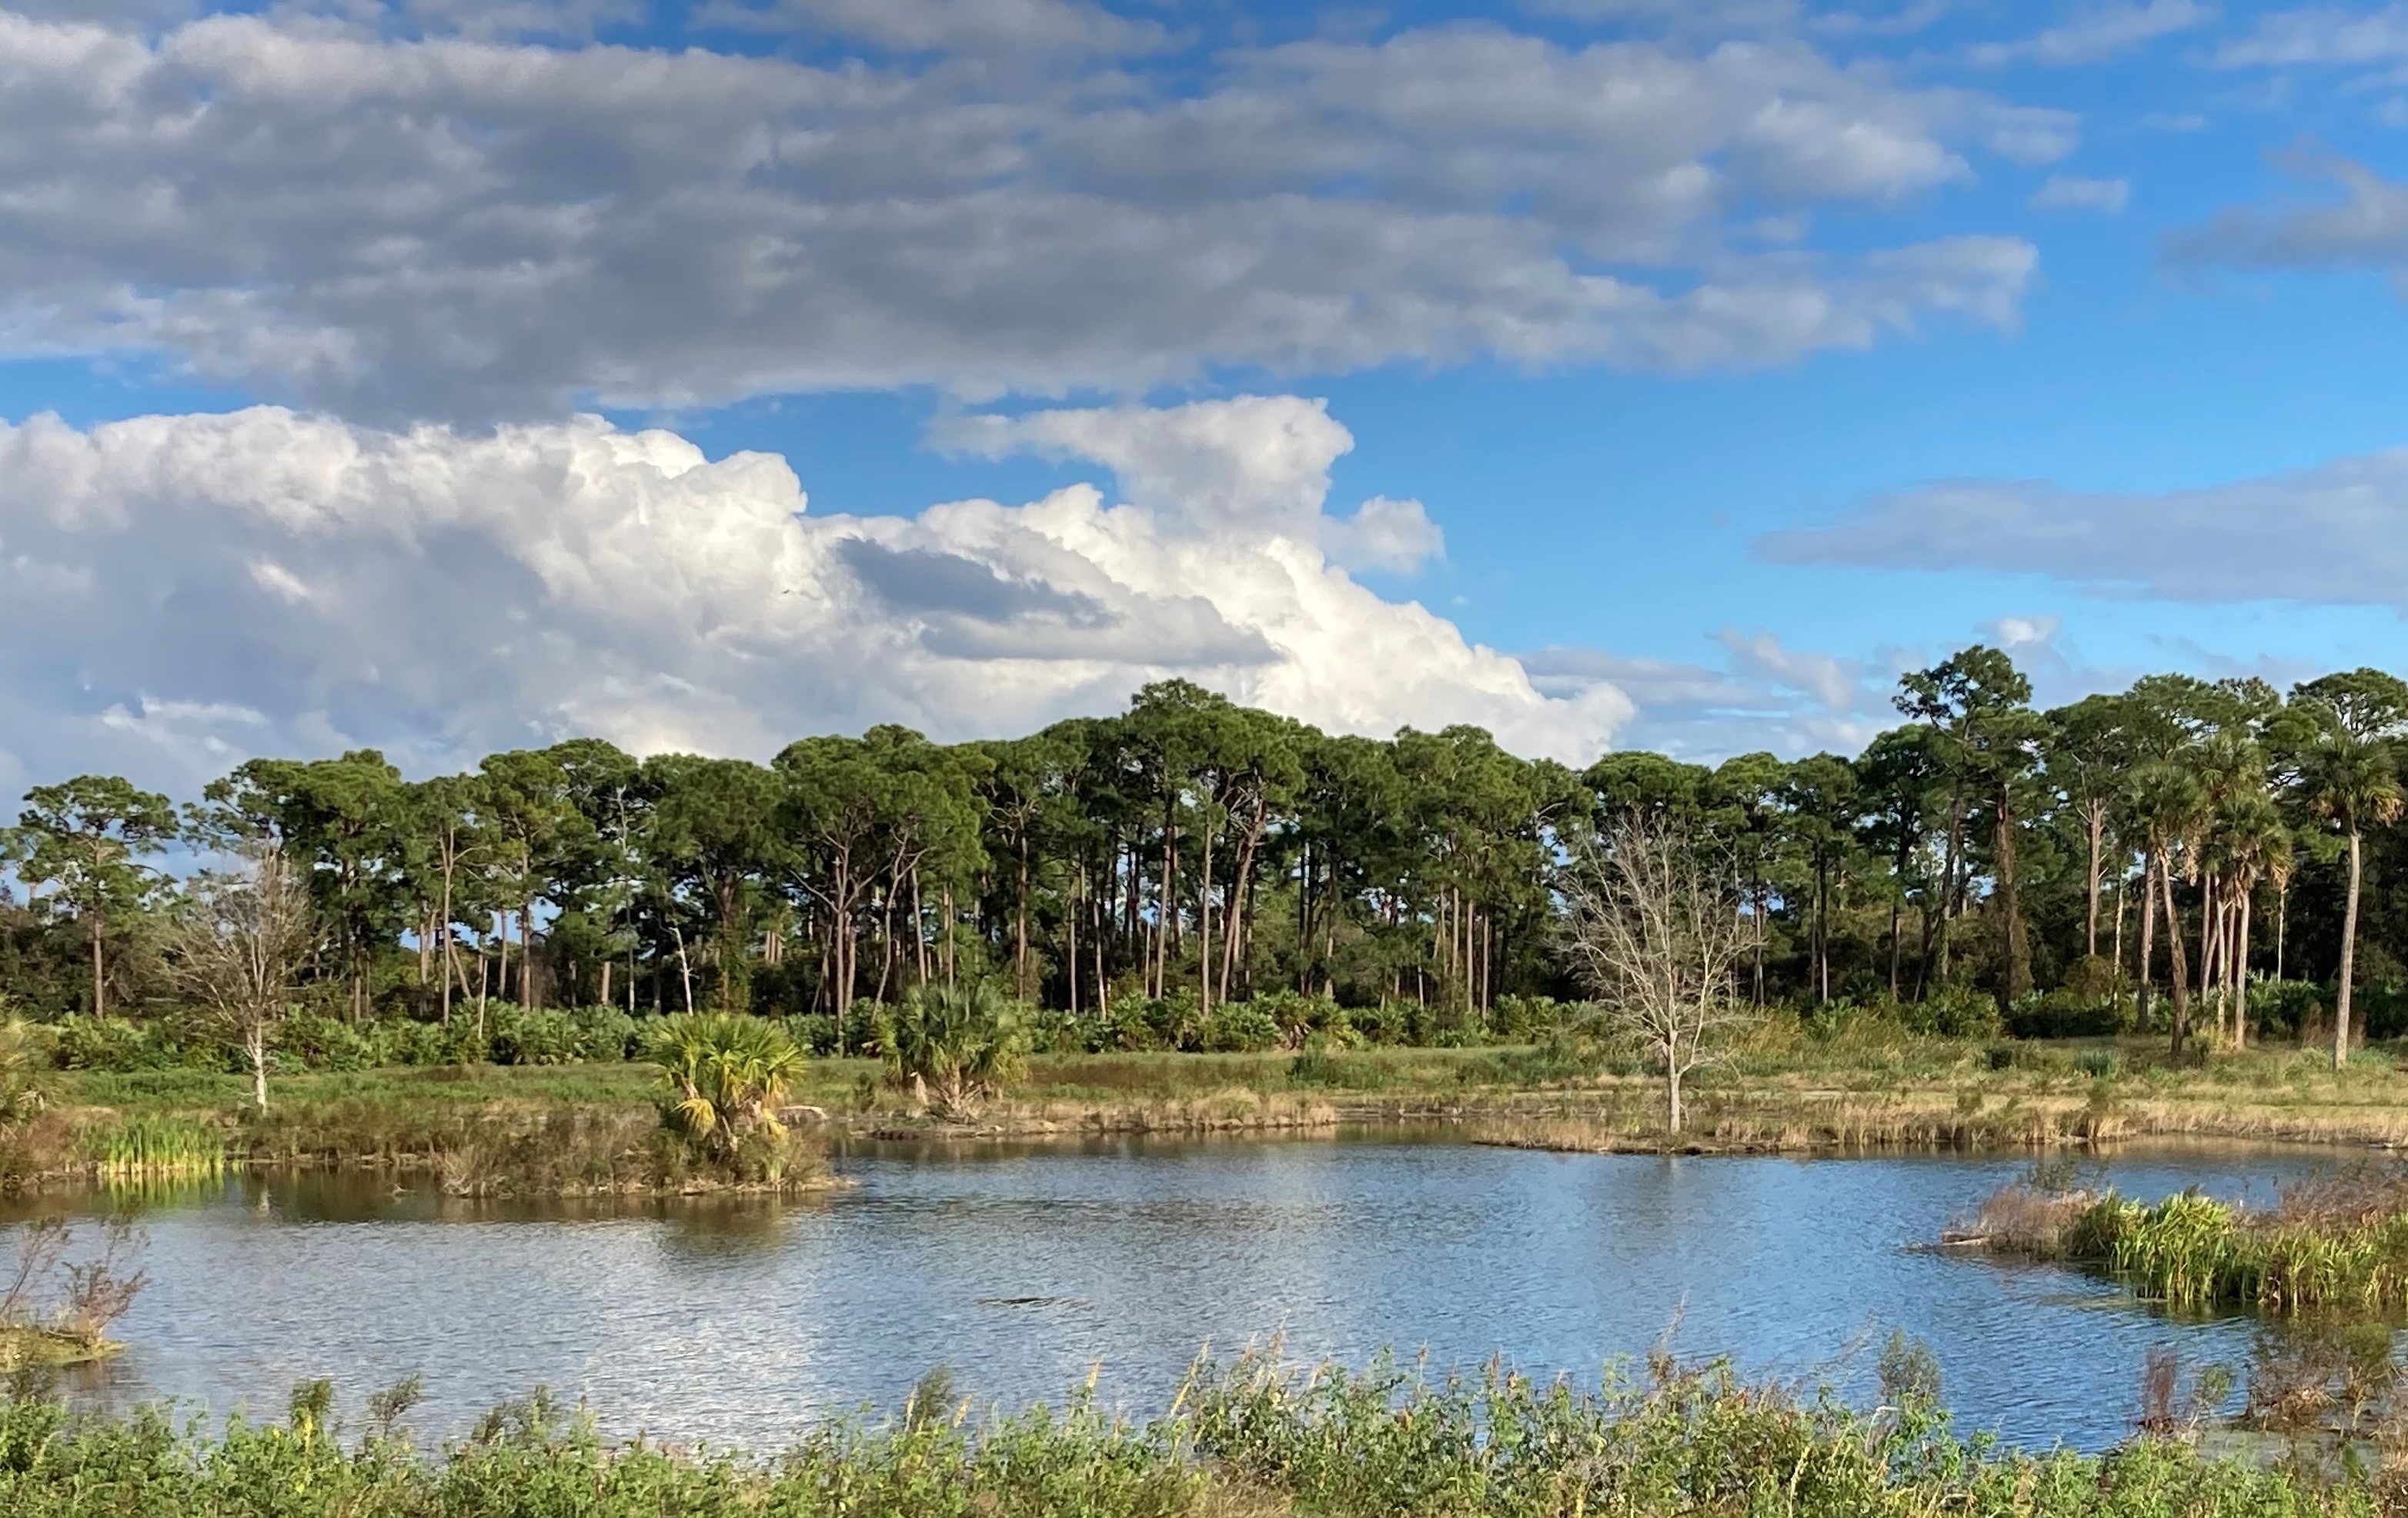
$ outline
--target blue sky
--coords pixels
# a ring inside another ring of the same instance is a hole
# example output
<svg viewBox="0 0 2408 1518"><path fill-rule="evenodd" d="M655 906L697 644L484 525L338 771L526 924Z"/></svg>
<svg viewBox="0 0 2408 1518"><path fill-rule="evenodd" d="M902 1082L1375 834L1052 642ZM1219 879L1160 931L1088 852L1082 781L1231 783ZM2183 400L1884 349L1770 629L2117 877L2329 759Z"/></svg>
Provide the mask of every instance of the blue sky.
<svg viewBox="0 0 2408 1518"><path fill-rule="evenodd" d="M2336 666L2401 663L2408 379L2408 7L1614 0L1318 7L1074 0L411 0L240 7L0 1L0 627L25 654L0 681L0 782L104 765L185 786L247 752L378 744L424 770L490 746L593 730L636 746L759 751L797 731L902 719L944 736L1017 730L1177 673L1355 731L1476 720L1528 752L1854 748L1879 722L1895 672L1979 638L2008 643L2051 701L2166 668L2291 679Z"/></svg>

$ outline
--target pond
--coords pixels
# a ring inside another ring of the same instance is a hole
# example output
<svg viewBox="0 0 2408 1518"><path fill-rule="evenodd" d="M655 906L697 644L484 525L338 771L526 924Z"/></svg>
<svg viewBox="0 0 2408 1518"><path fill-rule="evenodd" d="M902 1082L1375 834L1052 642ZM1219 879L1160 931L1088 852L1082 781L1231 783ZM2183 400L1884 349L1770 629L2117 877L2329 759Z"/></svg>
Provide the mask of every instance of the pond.
<svg viewBox="0 0 2408 1518"><path fill-rule="evenodd" d="M942 1362L967 1395L1012 1407L1062 1395L1099 1366L1099 1395L1136 1413L1160 1410L1200 1347L1226 1352L1281 1335L1288 1356L1361 1364L1383 1346L1468 1366L1498 1352L1525 1371L1595 1377L1611 1358L1642 1354L1674 1322L1683 1356L1730 1355L1749 1371L1821 1379L1861 1397L1882 1338L1899 1327L1930 1346L1961 1422L2028 1444L2105 1445L2128 1432L2145 1352L2171 1341L2193 1360L2245 1364L2254 1325L2245 1318L2172 1322L2084 1275L2045 1267L2011 1268L1907 1249L2029 1165L2015 1155L1814 1159L1557 1155L1466 1145L1431 1135L1369 1132L1332 1137L957 1149L864 1146L838 1161L856 1189L813 1201L570 1208L459 1203L385 1178L315 1175L240 1178L146 1207L150 1284L117 1332L129 1352L71 1381L73 1395L98 1406L172 1396L194 1408L277 1415L294 1381L331 1377L346 1409L408 1373L423 1374L428 1398L411 1423L423 1432L456 1431L491 1404L543 1385L589 1406L607 1433L767 1448L830 1412L896 1405L921 1373ZM2266 1199L2283 1179L2363 1161L2335 1152L2205 1147L2129 1149L2106 1162L2115 1185L2149 1198L2186 1187ZM0 1224L19 1223L29 1207L99 1214L106 1196L21 1203Z"/></svg>

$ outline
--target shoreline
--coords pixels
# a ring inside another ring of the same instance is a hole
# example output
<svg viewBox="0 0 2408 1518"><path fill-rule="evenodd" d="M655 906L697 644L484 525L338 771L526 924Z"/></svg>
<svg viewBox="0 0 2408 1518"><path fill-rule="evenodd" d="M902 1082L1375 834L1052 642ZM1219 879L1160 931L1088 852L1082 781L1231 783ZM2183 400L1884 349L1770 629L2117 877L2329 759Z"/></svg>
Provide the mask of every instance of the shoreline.
<svg viewBox="0 0 2408 1518"><path fill-rule="evenodd" d="M1029 1080L963 1122L901 1106L868 1061L814 1061L783 1109L795 1133L833 1142L1068 1143L1102 1137L1312 1134L1398 1123L1441 1131L1465 1142L1555 1152L1711 1155L2022 1152L2102 1148L2138 1139L2205 1139L2390 1151L2408 1147L2408 1075L2392 1049L2367 1054L2338 1075L2313 1051L2262 1049L2173 1066L2143 1042L1997 1046L1937 1039L1865 1045L1797 1042L1753 1051L1689 1092L1689 1121L1679 1135L1663 1130L1661 1082L1605 1060L1584 1074L1559 1052L1526 1048L1375 1049L1321 1057L1309 1079L1292 1054L1054 1056L1033 1063ZM265 1115L249 1112L241 1078L196 1071L61 1073L48 1111L0 1135L0 1190L30 1190L219 1169L420 1171L497 1136L540 1130L648 1127L657 1105L650 1065L388 1067L281 1077ZM114 1160L113 1140L145 1131L189 1138L188 1151Z"/></svg>

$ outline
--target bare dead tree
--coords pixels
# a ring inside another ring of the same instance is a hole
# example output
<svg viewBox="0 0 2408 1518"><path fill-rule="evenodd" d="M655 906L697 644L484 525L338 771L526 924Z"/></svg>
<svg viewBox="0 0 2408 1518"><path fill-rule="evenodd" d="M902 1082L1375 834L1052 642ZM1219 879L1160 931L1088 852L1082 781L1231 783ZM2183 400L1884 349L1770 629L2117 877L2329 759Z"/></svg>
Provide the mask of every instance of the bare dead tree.
<svg viewBox="0 0 2408 1518"><path fill-rule="evenodd" d="M1568 939L1576 964L1600 1004L1600 1019L1609 1028L1637 1041L1664 1070L1669 1130L1678 1133L1683 1125L1683 1081L1690 1072L1715 1058L1729 1035L1753 1019L1738 999L1736 975L1746 939L1735 869L1727 857L1698 840L1678 820L1632 814L1611 824L1574 858L1564 882Z"/></svg>
<svg viewBox="0 0 2408 1518"><path fill-rule="evenodd" d="M252 1074L254 1100L259 1110L267 1110L266 1047L293 995L299 976L321 947L322 930L304 872L295 868L280 848L271 845L248 849L236 870L197 875L187 889L185 906L171 928L169 961L176 983L223 1033L241 1046Z"/></svg>

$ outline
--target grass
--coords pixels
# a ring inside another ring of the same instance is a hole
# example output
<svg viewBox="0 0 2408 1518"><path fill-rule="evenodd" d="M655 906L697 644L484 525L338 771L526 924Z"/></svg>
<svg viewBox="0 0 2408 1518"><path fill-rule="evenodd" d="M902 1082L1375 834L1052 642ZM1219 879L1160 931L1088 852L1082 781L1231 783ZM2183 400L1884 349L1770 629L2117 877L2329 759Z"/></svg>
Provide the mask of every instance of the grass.
<svg viewBox="0 0 2408 1518"><path fill-rule="evenodd" d="M2281 1310L2378 1311L2408 1307L2408 1171L2383 1168L2286 1187L2276 1207L2252 1210L2187 1192L2147 1206L2110 1192L2053 1192L2023 1183L2001 1190L1953 1231L1956 1243L1994 1253L2070 1262L2111 1273L2146 1298L2190 1309L2247 1306Z"/></svg>
<svg viewBox="0 0 2408 1518"><path fill-rule="evenodd" d="M1383 1363L1359 1374L1248 1359L1197 1371L1168 1417L1133 1424L1077 1396L1066 1410L975 1418L950 1384L931 1376L901 1417L826 1424L776 1455L607 1445L542 1395L495 1410L467 1438L430 1451L406 1435L410 1386L371 1398L367 1426L351 1435L337 1426L323 1382L298 1389L282 1424L178 1426L155 1410L82 1421L34 1397L0 1404L0 1510L17 1518L117 1518L121 1514L276 1514L282 1518L1562 1518L1566 1515L1839 1518L1961 1512L1993 1518L2203 1518L2208 1514L2363 1518L2396 1510L2407 1488L2388 1466L2323 1478L2303 1467L2265 1468L2209 1459L2180 1439L2141 1438L2104 1455L2020 1453L1960 1437L1919 1392L1869 1416L1787 1388L1744 1385L1724 1369L1656 1366L1644 1380L1612 1379L1599 1388L1535 1381L1501 1370L1434 1382Z"/></svg>
<svg viewBox="0 0 2408 1518"><path fill-rule="evenodd" d="M178 1115L142 1113L96 1125L83 1131L84 1146L93 1170L103 1180L134 1182L165 1179L205 1179L223 1174L227 1164L225 1134L221 1127L206 1120Z"/></svg>

